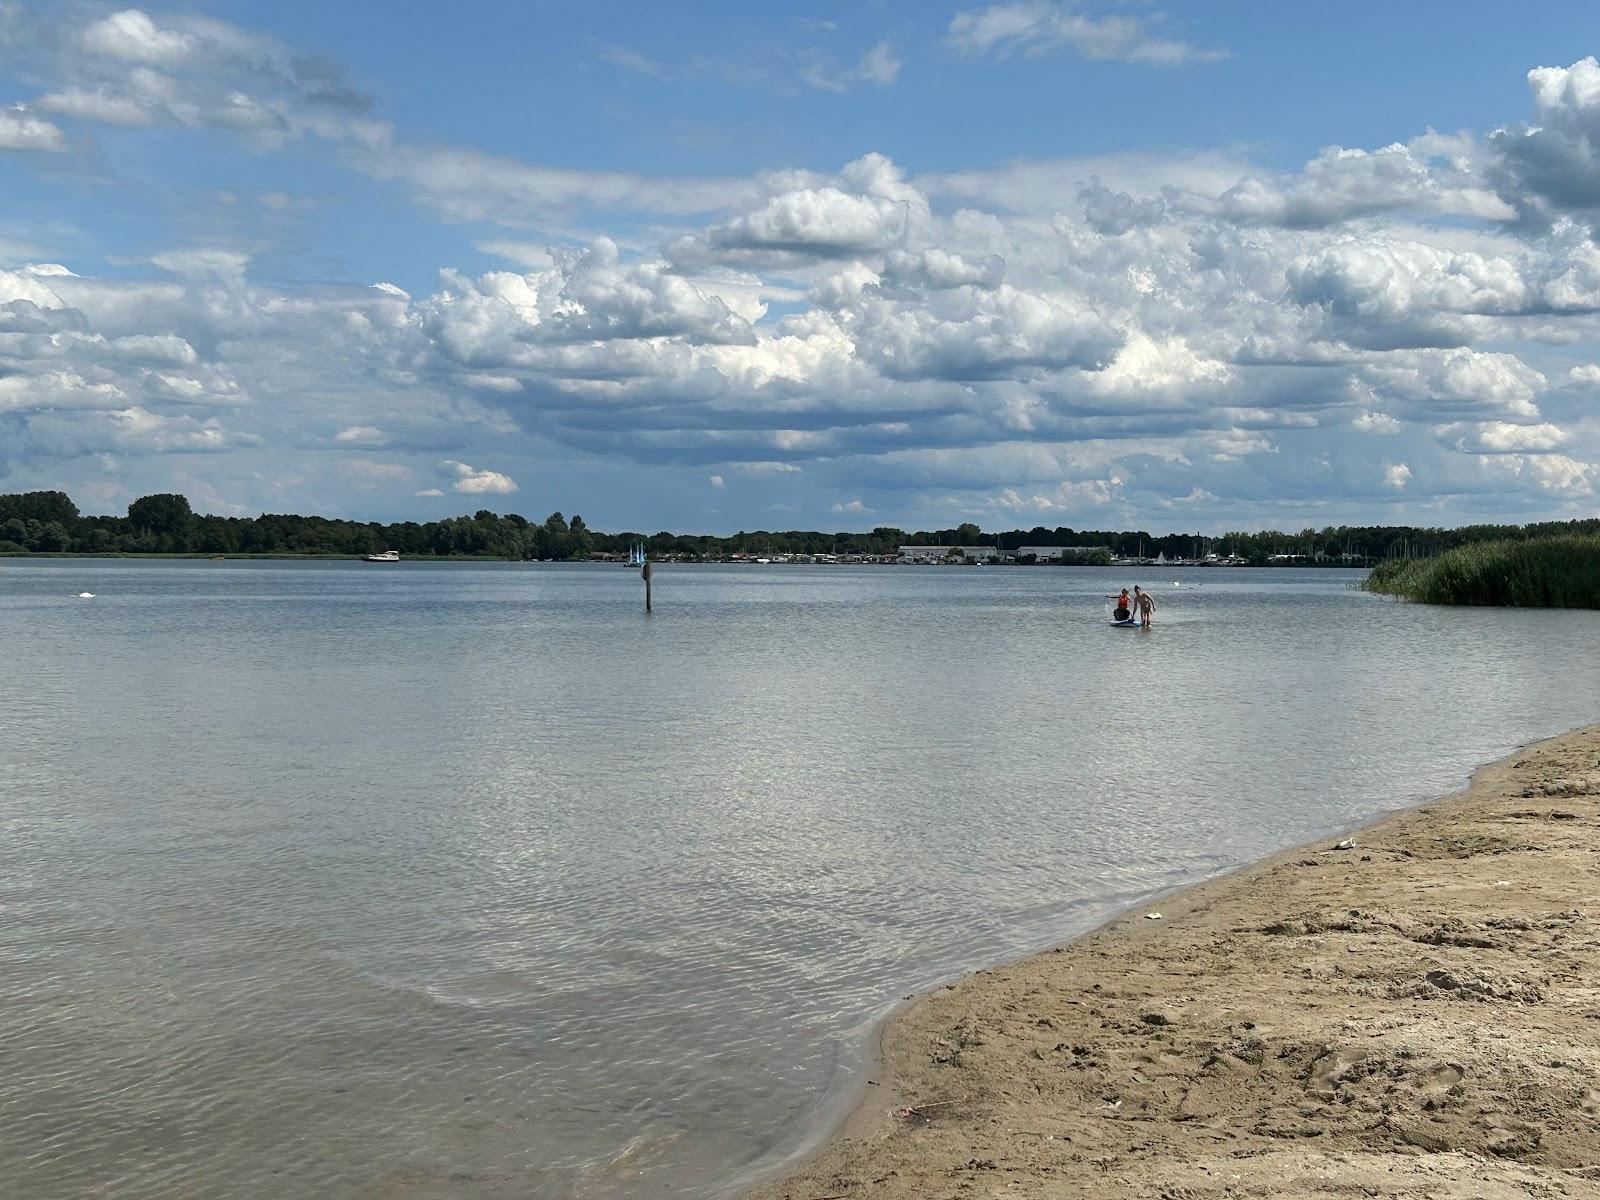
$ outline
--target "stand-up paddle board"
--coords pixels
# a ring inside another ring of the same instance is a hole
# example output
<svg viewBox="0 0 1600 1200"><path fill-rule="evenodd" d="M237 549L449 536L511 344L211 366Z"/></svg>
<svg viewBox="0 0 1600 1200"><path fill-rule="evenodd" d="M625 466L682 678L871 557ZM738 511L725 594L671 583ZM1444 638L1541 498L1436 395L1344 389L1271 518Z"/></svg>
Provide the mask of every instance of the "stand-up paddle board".
<svg viewBox="0 0 1600 1200"><path fill-rule="evenodd" d="M1111 627L1126 628L1136 627L1138 622L1132 617L1122 621L1115 620L1110 621Z"/></svg>

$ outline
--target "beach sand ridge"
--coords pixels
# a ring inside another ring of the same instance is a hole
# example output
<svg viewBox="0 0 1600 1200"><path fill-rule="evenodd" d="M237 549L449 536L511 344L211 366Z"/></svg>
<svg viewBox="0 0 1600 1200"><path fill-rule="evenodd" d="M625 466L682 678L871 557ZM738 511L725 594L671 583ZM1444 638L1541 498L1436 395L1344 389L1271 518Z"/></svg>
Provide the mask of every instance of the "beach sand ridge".
<svg viewBox="0 0 1600 1200"><path fill-rule="evenodd" d="M1231 1197L1600 1197L1600 942L1592 919L1600 900L1600 726L1532 746L1478 773L1468 791L1385 819L1336 849L1337 840L1284 853L1129 914L1074 942L1003 968L978 972L924 997L881 1032L882 1062L861 1108L835 1139L786 1177L755 1189L749 1200L1128 1197L1191 1200Z"/></svg>

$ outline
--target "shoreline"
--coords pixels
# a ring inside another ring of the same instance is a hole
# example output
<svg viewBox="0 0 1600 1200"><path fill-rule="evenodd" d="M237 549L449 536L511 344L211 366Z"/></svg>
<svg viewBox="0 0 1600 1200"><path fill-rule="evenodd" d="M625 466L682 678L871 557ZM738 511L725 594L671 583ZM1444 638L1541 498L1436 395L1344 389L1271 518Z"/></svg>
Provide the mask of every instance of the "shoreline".
<svg viewBox="0 0 1600 1200"><path fill-rule="evenodd" d="M1369 566L1327 562L1315 563L1212 564L1176 560L1160 564L1150 561L1116 560L1107 564L1053 563L936 563L877 560L869 562L830 562L720 558L681 558L668 555L650 560L656 565L685 566L813 566L850 567L873 566L953 568L987 566L1106 569L1141 567L1157 570L1291 570L1366 571ZM31 561L119 560L265 561L270 560L363 561L361 554L340 552L209 552L59 551L0 551L0 560ZM502 562L522 564L628 566L620 557L577 559L521 559L497 555L415 554L400 560L405 563L452 562Z"/></svg>
<svg viewBox="0 0 1600 1200"><path fill-rule="evenodd" d="M1599 906L1600 723L1529 743L1474 771L1462 790L1382 814L1350 831L1289 848L1204 880L1156 894L1073 939L902 1000L875 1029L863 1081L826 1139L735 1194L742 1200L889 1200L982 1194L1063 1197L1383 1196L1496 1197L1549 1193L1600 1198L1600 988L1580 984L1600 973L1600 940L1590 934L1589 912Z"/></svg>
<svg viewBox="0 0 1600 1200"><path fill-rule="evenodd" d="M365 560L360 555L343 553L293 552L133 552L111 551L54 552L0 551L0 559L20 561L64 562L83 560L125 560L196 561L332 561L361 562ZM515 562L527 561L487 555L418 555L406 560L410 562Z"/></svg>

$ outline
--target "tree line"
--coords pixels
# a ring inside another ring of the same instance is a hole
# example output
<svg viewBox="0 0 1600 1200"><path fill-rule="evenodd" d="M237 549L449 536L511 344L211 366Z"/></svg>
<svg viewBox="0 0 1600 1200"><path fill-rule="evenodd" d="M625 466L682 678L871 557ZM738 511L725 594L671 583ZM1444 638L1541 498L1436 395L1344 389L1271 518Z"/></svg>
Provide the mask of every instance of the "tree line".
<svg viewBox="0 0 1600 1200"><path fill-rule="evenodd" d="M1197 534L1153 535L1146 531L1079 530L1064 526L988 533L971 522L946 529L910 531L881 525L868 532L742 531L730 536L627 531L608 533L591 530L580 516L554 513L537 523L515 513L499 514L488 510L432 522L377 523L283 514L244 518L196 514L182 494L143 496L130 504L126 516L82 515L68 495L57 490L0 495L0 553L125 554L141 553L358 555L393 549L408 557L477 556L516 560L582 560L601 553L624 553L640 542L656 558L724 558L734 554L893 555L904 544L931 546L991 545L1012 556L1023 546L1099 547L1119 557L1198 558L1207 553L1234 555L1256 565L1278 562L1360 566L1391 558L1425 558L1477 542L1600 533L1600 518L1520 525L1474 525L1451 529L1402 526L1343 526L1287 532L1235 532L1216 537Z"/></svg>
<svg viewBox="0 0 1600 1200"><path fill-rule="evenodd" d="M182 494L160 494L142 497L130 504L125 517L82 515L67 494L55 491L0 495L0 553L104 554L108 553L358 555L393 549L407 556L476 556L519 560L588 558L598 542L579 515L568 520L556 512L538 525L517 514L500 515L489 511L432 522L374 523L285 514L265 514L251 518L196 514Z"/></svg>

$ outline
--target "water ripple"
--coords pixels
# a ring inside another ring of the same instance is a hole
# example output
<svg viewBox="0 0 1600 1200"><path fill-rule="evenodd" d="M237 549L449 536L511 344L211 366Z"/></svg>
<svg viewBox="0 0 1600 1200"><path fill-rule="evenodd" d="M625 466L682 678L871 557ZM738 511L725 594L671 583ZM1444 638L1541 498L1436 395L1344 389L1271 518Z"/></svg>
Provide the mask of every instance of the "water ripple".
<svg viewBox="0 0 1600 1200"><path fill-rule="evenodd" d="M409 566L379 573L339 564L29 563L0 563L0 637L11 655L0 693L0 1194L37 1198L552 1197L719 1196L822 1129L859 1068L868 1028L903 993L1064 938L1138 898L1458 784L1471 765L1600 712L1600 678L1577 668L1600 648L1598 614L1451 612L1374 603L1335 572L1196 572L1165 602L1155 634L1106 636L1101 597L1121 576L1070 570L663 569L654 617L642 619L635 576L605 568ZM95 590L94 607L60 598Z"/></svg>

